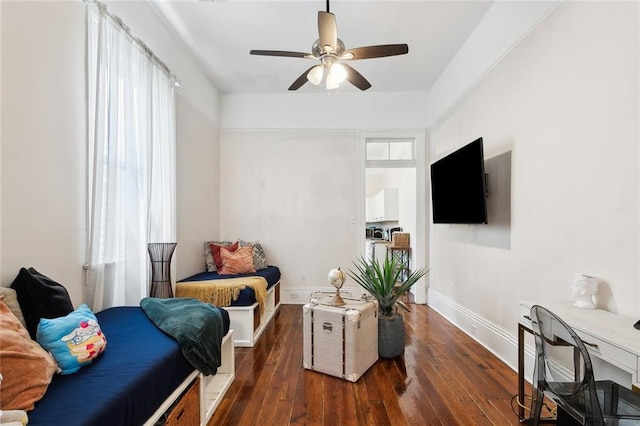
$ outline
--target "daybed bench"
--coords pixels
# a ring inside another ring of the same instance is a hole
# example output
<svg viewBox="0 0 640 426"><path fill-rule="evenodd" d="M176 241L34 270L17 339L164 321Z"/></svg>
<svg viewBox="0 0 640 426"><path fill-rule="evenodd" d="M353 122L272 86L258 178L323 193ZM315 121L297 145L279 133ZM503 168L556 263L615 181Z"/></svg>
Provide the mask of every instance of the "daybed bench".
<svg viewBox="0 0 640 426"><path fill-rule="evenodd" d="M234 331L235 346L253 347L280 307L280 283L281 273L278 267L268 264L266 254L260 241L249 242L238 240L233 243L229 241L204 241L204 257L207 271L190 276L176 283L176 297L192 297L208 303L223 307L229 312L231 327Z"/></svg>
<svg viewBox="0 0 640 426"><path fill-rule="evenodd" d="M205 376L187 362L177 341L160 330L151 322L140 307L116 307L97 313L98 322L108 341L106 351L90 365L73 374L55 376L43 398L36 403L34 410L28 413L30 425L131 425L138 424L153 425L159 420L171 417L174 404L183 410L182 416L198 420L198 424L206 425L235 376L234 360L233 331L229 331L228 318L225 325L226 334L222 341L221 365L215 375ZM193 392L186 392L192 386L197 386ZM184 393L185 400L181 405L180 398Z"/></svg>
<svg viewBox="0 0 640 426"><path fill-rule="evenodd" d="M105 425L206 424L236 376L233 336L227 311L193 299L143 299L138 306L113 307L94 314L86 304L74 309L66 289L32 268L23 268L10 288L0 287L0 410L27 410L30 425Z"/></svg>
<svg viewBox="0 0 640 426"><path fill-rule="evenodd" d="M176 284L176 297L195 297L204 301L210 301L196 293L189 291L194 283L205 288L209 288L212 292L216 280L223 280L232 279L239 285L245 287L240 291L236 300L232 300L229 306L223 306L229 314L231 327L234 331L234 342L237 347L253 347L278 310L280 306L280 280L281 274L278 267L270 265L266 268L258 270L254 273L243 274L221 275L216 272L202 272L184 279ZM244 284L252 277L260 277L266 286L266 297L262 308L256 297L254 289Z"/></svg>

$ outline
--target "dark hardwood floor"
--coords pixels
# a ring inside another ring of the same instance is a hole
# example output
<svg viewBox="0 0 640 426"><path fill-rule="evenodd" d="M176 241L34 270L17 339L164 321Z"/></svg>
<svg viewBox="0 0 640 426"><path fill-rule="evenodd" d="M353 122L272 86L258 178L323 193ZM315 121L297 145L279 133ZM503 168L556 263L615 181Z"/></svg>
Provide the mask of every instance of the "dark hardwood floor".
<svg viewBox="0 0 640 426"><path fill-rule="evenodd" d="M405 314L407 341L404 356L391 360L379 360L355 383L302 368L303 346L302 305L283 305L254 348L236 348L236 378L208 425L286 425L290 424L331 425L518 425L518 420L511 407L512 396L517 392L517 374L492 354L437 313L424 305L413 305L411 313Z"/></svg>

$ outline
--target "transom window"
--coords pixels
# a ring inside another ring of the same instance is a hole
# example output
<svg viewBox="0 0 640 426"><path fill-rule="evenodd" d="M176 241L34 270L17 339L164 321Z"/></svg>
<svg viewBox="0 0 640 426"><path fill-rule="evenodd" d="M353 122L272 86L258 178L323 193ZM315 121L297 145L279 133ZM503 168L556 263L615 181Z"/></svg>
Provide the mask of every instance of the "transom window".
<svg viewBox="0 0 640 426"><path fill-rule="evenodd" d="M411 138L369 138L365 140L365 158L367 167L415 167L415 139Z"/></svg>

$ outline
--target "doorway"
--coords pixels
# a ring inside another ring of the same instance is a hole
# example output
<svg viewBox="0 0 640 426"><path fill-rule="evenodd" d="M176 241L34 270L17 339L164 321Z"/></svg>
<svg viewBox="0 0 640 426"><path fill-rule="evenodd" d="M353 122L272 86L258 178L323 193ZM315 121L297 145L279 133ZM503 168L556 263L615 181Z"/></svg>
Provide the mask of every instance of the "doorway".
<svg viewBox="0 0 640 426"><path fill-rule="evenodd" d="M363 228L362 237L365 256L374 256L381 260L386 256L386 246L391 245L392 231L409 234L410 260L410 270L426 267L427 260L426 237L425 154L424 133L417 133L373 134L363 135L363 167L362 171L363 183L361 192L363 208L362 220ZM411 290L415 303L426 303L426 278L422 278Z"/></svg>

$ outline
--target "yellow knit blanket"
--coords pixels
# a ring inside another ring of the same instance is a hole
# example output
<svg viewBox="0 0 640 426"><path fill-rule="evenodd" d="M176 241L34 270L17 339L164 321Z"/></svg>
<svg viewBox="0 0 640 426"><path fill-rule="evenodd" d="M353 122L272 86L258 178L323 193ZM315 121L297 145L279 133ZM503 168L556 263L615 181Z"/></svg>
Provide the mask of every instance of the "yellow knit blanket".
<svg viewBox="0 0 640 426"><path fill-rule="evenodd" d="M257 276L253 277L243 277L211 280L182 282L176 283L176 297L191 297L216 306L223 307L230 306L232 301L237 300L240 292L244 288L249 287L253 289L260 309L260 313L264 314L267 291L267 281L262 277Z"/></svg>

